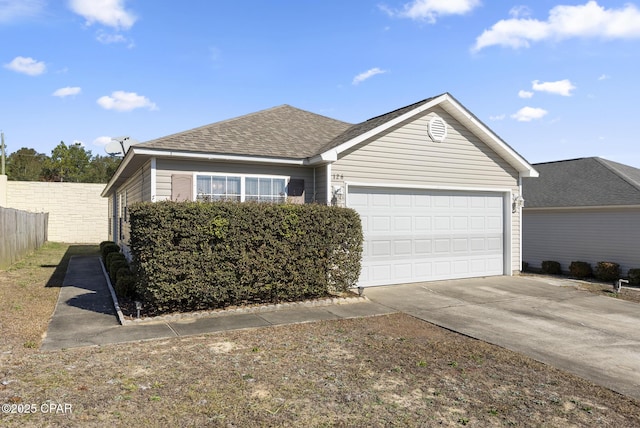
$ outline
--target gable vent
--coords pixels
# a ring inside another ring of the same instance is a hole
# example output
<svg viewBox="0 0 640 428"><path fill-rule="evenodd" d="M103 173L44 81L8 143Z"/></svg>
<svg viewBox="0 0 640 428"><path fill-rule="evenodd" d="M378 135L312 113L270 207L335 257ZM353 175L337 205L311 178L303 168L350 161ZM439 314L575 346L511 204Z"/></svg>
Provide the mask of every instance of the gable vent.
<svg viewBox="0 0 640 428"><path fill-rule="evenodd" d="M435 115L430 121L428 127L428 133L433 141L440 142L444 141L447 135L447 126L443 119Z"/></svg>

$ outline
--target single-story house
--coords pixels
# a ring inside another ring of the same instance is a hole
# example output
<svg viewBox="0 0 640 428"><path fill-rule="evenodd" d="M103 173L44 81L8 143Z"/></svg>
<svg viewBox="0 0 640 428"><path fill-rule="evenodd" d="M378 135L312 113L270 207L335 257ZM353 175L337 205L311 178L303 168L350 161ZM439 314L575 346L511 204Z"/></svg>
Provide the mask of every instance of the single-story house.
<svg viewBox="0 0 640 428"><path fill-rule="evenodd" d="M640 169L596 157L535 164L535 168L539 173L538 179L523 179L523 195L525 202L523 213L523 260L536 269L545 259L559 262L563 270L567 272L571 261L582 261L590 263L594 269L597 262L608 261L620 264L622 276L626 276L628 269L640 267Z"/></svg>
<svg viewBox="0 0 640 428"><path fill-rule="evenodd" d="M537 176L536 171L528 162L447 92L356 124L352 124L284 105L219 122L131 146L118 169L104 189L101 196L109 198L110 238L126 246L128 231L126 206L138 201L231 199L241 201L257 201L330 204L354 208L361 216L365 241L359 286L367 286L493 275L510 275L521 270L520 210L521 178Z"/></svg>

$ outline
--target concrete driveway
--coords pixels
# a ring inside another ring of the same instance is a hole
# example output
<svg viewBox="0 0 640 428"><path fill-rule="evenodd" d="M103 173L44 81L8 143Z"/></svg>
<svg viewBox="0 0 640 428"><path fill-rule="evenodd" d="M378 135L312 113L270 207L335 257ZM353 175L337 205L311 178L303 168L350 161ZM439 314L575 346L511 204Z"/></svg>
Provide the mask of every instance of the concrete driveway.
<svg viewBox="0 0 640 428"><path fill-rule="evenodd" d="M567 287L575 282L523 276L519 277L492 277L367 288L364 293L370 300L451 330L527 355L539 361L572 373L623 394L640 399L640 305Z"/></svg>

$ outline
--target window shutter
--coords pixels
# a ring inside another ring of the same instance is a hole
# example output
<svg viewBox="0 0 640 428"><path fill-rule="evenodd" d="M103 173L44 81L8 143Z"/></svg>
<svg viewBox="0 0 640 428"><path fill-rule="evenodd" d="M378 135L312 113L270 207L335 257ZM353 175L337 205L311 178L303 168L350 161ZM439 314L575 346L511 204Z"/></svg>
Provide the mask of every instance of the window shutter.
<svg viewBox="0 0 640 428"><path fill-rule="evenodd" d="M291 178L287 187L287 191L288 201L295 204L304 204L305 200L304 195L304 179L295 179Z"/></svg>
<svg viewBox="0 0 640 428"><path fill-rule="evenodd" d="M192 175L180 174L173 174L171 177L171 200L176 202L187 201L193 201L193 190Z"/></svg>

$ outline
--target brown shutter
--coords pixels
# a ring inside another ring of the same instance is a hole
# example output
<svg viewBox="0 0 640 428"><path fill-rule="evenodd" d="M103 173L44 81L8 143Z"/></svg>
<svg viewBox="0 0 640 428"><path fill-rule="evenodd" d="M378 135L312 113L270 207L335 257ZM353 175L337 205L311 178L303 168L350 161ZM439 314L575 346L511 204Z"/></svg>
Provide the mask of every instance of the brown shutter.
<svg viewBox="0 0 640 428"><path fill-rule="evenodd" d="M192 175L180 174L172 174L171 179L171 200L176 202L187 201L193 201L193 192Z"/></svg>
<svg viewBox="0 0 640 428"><path fill-rule="evenodd" d="M291 178L289 182L287 189L288 202L296 204L304 204L305 200L304 195L304 179L295 179Z"/></svg>

